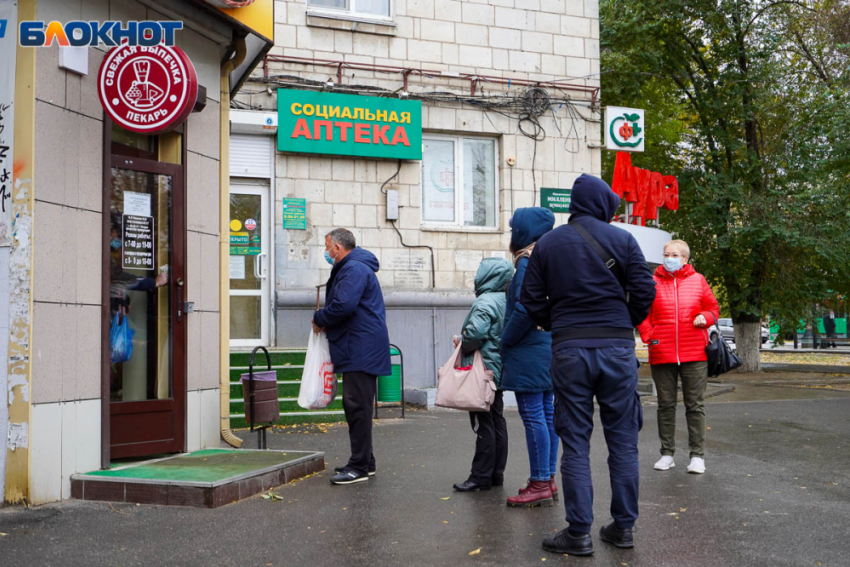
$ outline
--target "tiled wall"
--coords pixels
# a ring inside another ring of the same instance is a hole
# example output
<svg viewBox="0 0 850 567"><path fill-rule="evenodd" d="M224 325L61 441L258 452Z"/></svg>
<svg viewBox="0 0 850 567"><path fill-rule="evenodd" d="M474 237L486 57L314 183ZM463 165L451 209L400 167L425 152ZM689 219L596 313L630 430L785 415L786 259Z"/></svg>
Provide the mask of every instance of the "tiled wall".
<svg viewBox="0 0 850 567"><path fill-rule="evenodd" d="M89 74L81 76L58 67L58 46L38 50L36 63L34 280L31 449L31 503L41 503L69 497L69 476L76 472L98 469L100 465L101 347L101 255L103 111L94 85L105 48L89 48ZM204 112L191 115L187 125L188 179L187 301L194 301L198 312L188 316L188 414L187 435L191 448L218 443L218 408L212 415L209 399L217 400L219 377L219 116L219 46L190 29L178 33L178 43L189 55L209 96ZM170 19L134 0L38 0L38 18L46 21Z"/></svg>
<svg viewBox="0 0 850 567"><path fill-rule="evenodd" d="M349 22L312 16L304 1L276 1L274 54L289 56L546 81L558 80L591 88L599 85L598 1L594 0L391 0L393 9L392 25ZM600 117L583 106L580 113L591 120L571 120L565 107L539 118L547 137L537 143L517 132L517 120L467 104L423 102L423 129L430 133L469 134L495 137L499 144L498 174L500 215L496 229L490 231L438 230L422 228L420 162L404 162L398 179L388 186L399 191L400 218L397 224L406 245L430 245L435 252L436 289L471 290L476 268L483 257L506 254L510 240L508 221L515 208L531 206L541 187L568 188L580 173L601 174ZM351 227L359 243L376 254L383 265L378 275L384 289L430 289L431 282L430 250L404 248L398 235L385 217L385 198L380 185L396 172L396 161L276 155L276 289L279 297L326 282L329 268L323 258L324 235L334 226ZM336 81L336 69L272 62L269 67L270 75ZM283 197L307 199L307 231L283 230L281 221ZM342 83L375 86L393 90L402 88L402 77L346 68ZM446 90L469 95L469 82L410 75L410 91ZM276 109L275 96L267 94L264 82L248 83L239 99L254 108ZM483 82L488 94L500 94L518 87ZM566 90L574 99L588 102L590 94ZM515 166L507 165L507 157L516 157ZM558 214L557 223L565 222L565 215Z"/></svg>

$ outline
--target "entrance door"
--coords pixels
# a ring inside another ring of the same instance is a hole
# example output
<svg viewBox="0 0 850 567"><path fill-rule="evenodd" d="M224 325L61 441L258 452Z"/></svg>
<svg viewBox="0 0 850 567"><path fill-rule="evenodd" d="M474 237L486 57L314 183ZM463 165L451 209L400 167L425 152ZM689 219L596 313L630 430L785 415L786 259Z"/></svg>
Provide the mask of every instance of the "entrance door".
<svg viewBox="0 0 850 567"><path fill-rule="evenodd" d="M111 159L110 232L108 236L110 256L108 278L110 331L109 350L110 412L110 459L183 451L185 447L185 384L184 243L185 238L184 191L181 166L132 157L113 155Z"/></svg>
<svg viewBox="0 0 850 567"><path fill-rule="evenodd" d="M270 274L271 214L269 204L269 187L265 185L254 185L231 181L230 204L230 328L231 346L238 347L268 346L270 342L271 290Z"/></svg>

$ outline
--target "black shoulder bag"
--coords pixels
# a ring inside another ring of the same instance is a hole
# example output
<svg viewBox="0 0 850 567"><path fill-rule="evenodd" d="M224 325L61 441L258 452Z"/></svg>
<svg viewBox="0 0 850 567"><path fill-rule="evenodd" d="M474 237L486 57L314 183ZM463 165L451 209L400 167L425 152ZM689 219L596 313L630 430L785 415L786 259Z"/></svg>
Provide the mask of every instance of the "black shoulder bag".
<svg viewBox="0 0 850 567"><path fill-rule="evenodd" d="M625 278L622 267L616 261L610 253L602 247L600 243L577 221L568 222L568 226L572 227L585 241L601 259L614 276L626 294L626 301L628 304L629 294L625 290Z"/></svg>
<svg viewBox="0 0 850 567"><path fill-rule="evenodd" d="M722 374L742 366L742 361L732 350L719 331L715 329L714 331L708 332L709 336L709 341L705 349L707 358L708 372L708 377L716 377Z"/></svg>

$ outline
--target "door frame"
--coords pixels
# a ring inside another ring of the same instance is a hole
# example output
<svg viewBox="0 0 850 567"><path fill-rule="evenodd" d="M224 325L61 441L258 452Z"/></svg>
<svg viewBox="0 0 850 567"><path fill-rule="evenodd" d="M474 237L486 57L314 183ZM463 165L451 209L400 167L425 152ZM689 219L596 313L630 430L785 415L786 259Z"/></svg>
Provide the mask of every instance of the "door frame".
<svg viewBox="0 0 850 567"><path fill-rule="evenodd" d="M261 199L261 226L265 227L261 243L262 269L265 274L261 288L261 339L230 339L230 347L235 349L252 348L258 346L272 346L272 332L274 307L273 302L273 274L275 274L274 259L274 239L272 183L268 180L230 177L230 194L258 195ZM236 296L256 296L247 290L235 290L229 289L229 297Z"/></svg>
<svg viewBox="0 0 850 567"><path fill-rule="evenodd" d="M187 380L187 314L179 303L185 302L188 289L186 268L187 250L187 195L188 191L187 174L187 128L185 123L174 131L182 133L181 165L126 155L112 154L112 120L103 112L102 183L102 234L101 347L101 469L108 469L113 458L111 444L111 426L112 404L111 400L109 343L110 337L110 253L111 217L110 213L111 203L112 168L118 166L120 160L124 160L128 168L155 174L172 175L172 189L179 183L181 198L177 200L172 192L172 259L169 266L169 283L173 290L170 300L172 317L171 372L175 435L174 442L178 452L186 452ZM171 400L148 400L141 402L125 402L126 413L135 413L163 408L169 404ZM173 284L180 278L184 280L182 295L177 293L177 286ZM179 322L175 316L178 312L183 314Z"/></svg>

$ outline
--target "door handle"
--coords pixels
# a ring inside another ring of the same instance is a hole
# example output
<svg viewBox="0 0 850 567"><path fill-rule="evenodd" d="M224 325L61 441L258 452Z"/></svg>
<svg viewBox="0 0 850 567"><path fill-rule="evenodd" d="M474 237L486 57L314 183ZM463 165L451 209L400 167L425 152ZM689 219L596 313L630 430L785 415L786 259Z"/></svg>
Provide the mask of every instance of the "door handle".
<svg viewBox="0 0 850 567"><path fill-rule="evenodd" d="M255 277L258 279L265 279L268 275L267 271L265 270L265 266L262 260L266 255L266 253L261 253L256 256L254 265Z"/></svg>

